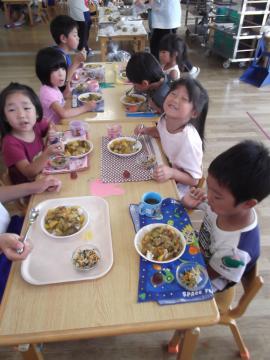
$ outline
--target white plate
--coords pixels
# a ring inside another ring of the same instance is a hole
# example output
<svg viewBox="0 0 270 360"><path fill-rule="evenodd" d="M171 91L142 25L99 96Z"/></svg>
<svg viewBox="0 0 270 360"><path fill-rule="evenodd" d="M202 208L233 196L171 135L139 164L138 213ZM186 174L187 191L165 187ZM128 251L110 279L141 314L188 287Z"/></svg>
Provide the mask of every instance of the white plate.
<svg viewBox="0 0 270 360"><path fill-rule="evenodd" d="M186 241L182 233L176 228L172 226L166 224L160 223L153 223L155 224L150 224L143 227L136 233L134 240L134 244L137 251L139 255L143 257L145 259L151 262L160 264L173 262L174 261L182 256L185 250L186 246ZM179 254L175 257L169 260L163 261L154 260L149 258L143 254L142 255L141 248L141 242L144 236L148 233L155 228L160 226L162 227L166 227L174 230L180 238L180 242L182 243L182 249Z"/></svg>
<svg viewBox="0 0 270 360"><path fill-rule="evenodd" d="M72 237L79 234L80 233L85 229L89 222L89 217L87 211L82 207L80 207L83 213L85 219L83 224L81 228L75 233L70 235L62 236L54 235L54 234L47 231L45 227L45 218L47 214L48 213L45 213L41 220L41 227L43 231L46 235L50 237L64 240ZM70 205L68 204L66 204L63 206L70 207ZM56 207L49 209L52 210L58 207L57 205Z"/></svg>
<svg viewBox="0 0 270 360"><path fill-rule="evenodd" d="M120 157L127 157L132 156L138 153L142 150L142 144L138 139L137 142L137 149L136 151L129 154L122 154L113 152L110 148L111 145L116 141L123 140L127 140L135 142L135 139L132 137L119 137L112 140L107 144L107 148L109 152Z"/></svg>
<svg viewBox="0 0 270 360"><path fill-rule="evenodd" d="M146 101L146 97L144 95L138 94L131 94L130 96L132 97L134 95L136 98L141 99L137 102L130 103L125 100L126 99L126 95L121 96L120 100L123 105L130 106L135 105L139 105L145 102Z"/></svg>
<svg viewBox="0 0 270 360"><path fill-rule="evenodd" d="M99 103L103 100L102 95L101 93L95 92L85 92L87 93L83 93L78 96L78 100L83 103L87 103L90 101L86 100L84 100L82 99L86 96L92 95L96 95L100 97L100 99L98 100L93 100L97 102L95 103Z"/></svg>
<svg viewBox="0 0 270 360"><path fill-rule="evenodd" d="M33 244L33 249L26 259L22 262L21 269L21 273L24 280L33 285L41 285L68 282L88 280L99 278L108 273L113 264L113 254L109 210L108 204L104 199L95 196L86 196L82 197L58 198L44 201L36 206L40 211L40 217L31 227L29 233L29 238ZM83 232L75 235L67 241L63 240L54 239L45 235L41 228L41 219L47 212L50 208L66 204L82 206L88 212L89 218L89 223ZM90 243L99 249L101 258L97 265L89 271L79 271L74 268L71 259L75 249L84 243L88 244Z"/></svg>
<svg viewBox="0 0 270 360"><path fill-rule="evenodd" d="M103 69L105 68L104 64L90 63L84 63L83 68L84 68L88 70L94 71L98 70Z"/></svg>
<svg viewBox="0 0 270 360"><path fill-rule="evenodd" d="M92 152L92 151L94 147L92 142L88 140L82 139L78 139L76 140L71 140L64 143L65 145L69 143L71 143L75 141L84 141L88 143L89 145L89 150L87 152L80 155L73 155L69 156L65 155L67 157L73 159L78 159L83 157L87 155Z"/></svg>

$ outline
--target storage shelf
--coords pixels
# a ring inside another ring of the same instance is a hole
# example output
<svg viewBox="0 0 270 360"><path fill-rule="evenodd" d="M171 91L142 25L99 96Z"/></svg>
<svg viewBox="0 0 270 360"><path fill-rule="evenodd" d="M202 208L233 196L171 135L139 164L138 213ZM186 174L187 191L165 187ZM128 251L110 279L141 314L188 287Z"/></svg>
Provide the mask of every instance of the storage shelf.
<svg viewBox="0 0 270 360"><path fill-rule="evenodd" d="M209 49L228 59L229 62L240 61L249 61L253 60L258 40L262 37L262 29L266 22L267 18L270 13L270 0L243 0L241 3L241 9L239 10L232 9L229 5L218 8L216 16L213 21L209 26L210 32L210 40L212 40ZM241 55L249 53L251 57L237 58ZM226 22L230 27L231 30L226 29ZM251 11L250 7L254 8Z"/></svg>

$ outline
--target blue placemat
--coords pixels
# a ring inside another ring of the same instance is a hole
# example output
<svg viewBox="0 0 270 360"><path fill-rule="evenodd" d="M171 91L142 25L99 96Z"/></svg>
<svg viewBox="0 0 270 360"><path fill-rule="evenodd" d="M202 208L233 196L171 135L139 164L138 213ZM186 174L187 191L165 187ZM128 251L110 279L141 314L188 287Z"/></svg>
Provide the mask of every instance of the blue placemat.
<svg viewBox="0 0 270 360"><path fill-rule="evenodd" d="M187 247L182 257L174 262L165 264L156 264L146 260L141 257L140 260L139 279L138 292L138 302L155 301L162 305L169 304L174 304L188 302L193 302L211 299L213 298L213 291L206 271L203 272L200 286L192 290L188 290L182 287L176 279L176 271L179 265L186 264L187 267L193 265L205 269L205 265L204 260L200 252L197 237L192 227L188 214L180 202L171 198L167 198L162 201L161 212L157 217L152 218L139 214L138 208L138 204L130 204L130 212L136 232L143 226L153 223L166 223L180 229L187 241Z"/></svg>

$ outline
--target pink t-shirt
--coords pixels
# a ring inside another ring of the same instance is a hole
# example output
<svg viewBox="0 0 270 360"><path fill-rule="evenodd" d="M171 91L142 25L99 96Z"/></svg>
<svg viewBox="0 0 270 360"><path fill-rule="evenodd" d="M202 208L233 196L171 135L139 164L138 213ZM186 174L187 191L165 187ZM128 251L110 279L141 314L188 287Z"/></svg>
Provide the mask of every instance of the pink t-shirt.
<svg viewBox="0 0 270 360"><path fill-rule="evenodd" d="M16 168L16 163L22 160L26 159L31 163L35 157L43 151L44 147L43 138L47 133L49 124L48 121L43 119L42 121L36 123L34 127L35 137L33 142L29 143L17 138L11 134L5 135L3 139L2 146L3 159L5 164L8 168L10 178L13 184L17 184L30 181Z"/></svg>
<svg viewBox="0 0 270 360"><path fill-rule="evenodd" d="M185 171L189 174L195 179L200 179L202 176L202 160L203 156L202 141L196 129L193 125L186 125L182 131L174 134L172 134L167 131L165 118L162 116L159 121L157 127L159 133L162 146L163 150L172 166L174 168ZM183 194L187 191L189 187L184 185L181 191ZM180 191L180 186L178 186L178 187Z"/></svg>
<svg viewBox="0 0 270 360"><path fill-rule="evenodd" d="M64 106L65 102L63 95L59 88L57 88L45 85L41 85L39 97L43 108L44 118L45 118L51 121L56 124L60 123L60 118L51 107L53 103L57 102L62 106Z"/></svg>

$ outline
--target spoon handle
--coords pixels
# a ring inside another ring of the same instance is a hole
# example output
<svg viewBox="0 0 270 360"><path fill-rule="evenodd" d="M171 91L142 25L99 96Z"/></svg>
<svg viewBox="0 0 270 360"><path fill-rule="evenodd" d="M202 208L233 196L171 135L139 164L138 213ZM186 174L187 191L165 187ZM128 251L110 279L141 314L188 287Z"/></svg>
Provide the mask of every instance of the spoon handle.
<svg viewBox="0 0 270 360"><path fill-rule="evenodd" d="M24 236L20 242L22 242L23 246L27 238L30 228L32 224L30 222L27 229L27 230ZM17 254L22 254L22 253L24 250L24 246L21 248L16 250Z"/></svg>

